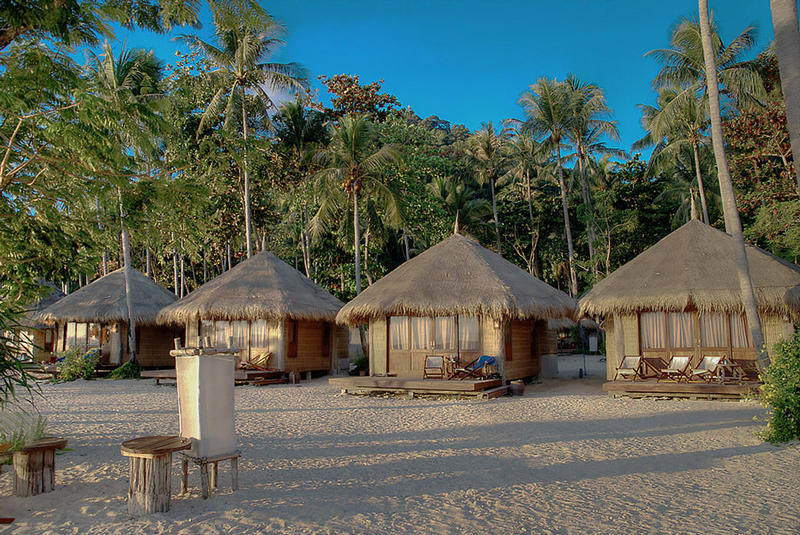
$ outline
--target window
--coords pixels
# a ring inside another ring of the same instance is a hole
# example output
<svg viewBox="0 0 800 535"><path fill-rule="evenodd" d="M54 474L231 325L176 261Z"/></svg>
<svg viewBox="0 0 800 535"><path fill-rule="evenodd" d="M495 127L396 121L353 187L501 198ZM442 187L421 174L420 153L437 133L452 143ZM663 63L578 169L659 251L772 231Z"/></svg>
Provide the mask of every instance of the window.
<svg viewBox="0 0 800 535"><path fill-rule="evenodd" d="M412 349L417 350L426 350L432 347L431 340L433 332L433 322L432 318L411 317L412 343Z"/></svg>
<svg viewBox="0 0 800 535"><path fill-rule="evenodd" d="M409 326L409 318L406 316L392 316L390 319L390 346L392 350L408 350L409 348L408 330Z"/></svg>
<svg viewBox="0 0 800 535"><path fill-rule="evenodd" d="M204 345L207 345L207 343L214 343L215 336L214 329L214 320L203 319L201 322L200 336L204 338Z"/></svg>
<svg viewBox="0 0 800 535"><path fill-rule="evenodd" d="M189 320L186 325L186 345L189 347L198 347L198 322L194 320Z"/></svg>
<svg viewBox="0 0 800 535"><path fill-rule="evenodd" d="M90 323L88 326L88 331L87 344L89 348L96 347L100 347L101 343L101 328L100 324L94 323Z"/></svg>
<svg viewBox="0 0 800 535"><path fill-rule="evenodd" d="M664 349L666 346L666 335L665 314L662 312L645 312L640 314L640 336L642 349Z"/></svg>
<svg viewBox="0 0 800 535"><path fill-rule="evenodd" d="M455 350L456 346L455 316L447 316L445 317L435 317L435 350Z"/></svg>
<svg viewBox="0 0 800 535"><path fill-rule="evenodd" d="M77 345L76 332L76 324L72 322L67 323L66 335L66 339L67 347L73 347Z"/></svg>
<svg viewBox="0 0 800 535"><path fill-rule="evenodd" d="M250 341L251 348L262 348L267 349L270 347L269 340L269 333L268 322L265 320L256 320L256 321L251 322Z"/></svg>
<svg viewBox="0 0 800 535"><path fill-rule="evenodd" d="M231 327L231 334L233 346L232 347L239 349L247 349L248 345L248 321L233 321L230 323Z"/></svg>
<svg viewBox="0 0 800 535"><path fill-rule="evenodd" d="M670 348L690 349L694 347L694 333L693 314L684 312L670 312L668 315L669 319L670 335Z"/></svg>
<svg viewBox="0 0 800 535"><path fill-rule="evenodd" d="M459 316L458 320L459 326L459 347L461 351L479 351L479 323L478 318L475 317Z"/></svg>
<svg viewBox="0 0 800 535"><path fill-rule="evenodd" d="M214 343L216 347L228 347L228 338L230 335L230 323L227 321L223 321L215 320L214 323Z"/></svg>
<svg viewBox="0 0 800 535"><path fill-rule="evenodd" d="M735 348L745 348L752 347L749 342L747 334L748 330L745 317L743 314L734 313L730 315L730 327L732 347Z"/></svg>
<svg viewBox="0 0 800 535"><path fill-rule="evenodd" d="M728 326L726 320L726 315L723 313L715 313L705 312L700 314L701 340L701 347L718 348L728 346Z"/></svg>

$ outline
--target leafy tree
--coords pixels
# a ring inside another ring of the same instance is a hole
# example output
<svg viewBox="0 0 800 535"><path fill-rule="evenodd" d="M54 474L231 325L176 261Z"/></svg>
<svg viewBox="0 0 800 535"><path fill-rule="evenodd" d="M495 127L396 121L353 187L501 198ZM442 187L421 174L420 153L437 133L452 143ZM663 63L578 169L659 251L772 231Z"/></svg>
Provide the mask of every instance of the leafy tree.
<svg viewBox="0 0 800 535"><path fill-rule="evenodd" d="M470 138L471 145L470 154L478 166L478 179L481 184L489 183L490 189L498 255L503 255L496 199L496 179L504 173L507 160L506 151L506 144L508 137L508 132L505 128L497 132L491 122L482 124L482 128Z"/></svg>
<svg viewBox="0 0 800 535"><path fill-rule="evenodd" d="M798 10L797 3L793 0L771 0L770 2L775 38L775 50L778 58L783 96L787 105L787 116L793 154L800 154L800 31L798 27ZM800 197L800 169L796 168L795 175L797 192Z"/></svg>
<svg viewBox="0 0 800 535"><path fill-rule="evenodd" d="M384 122L391 112L401 105L396 97L390 94L380 93L384 79L365 85L360 85L358 75L339 74L328 77L324 75L317 77L332 95L331 102L333 107L325 110L327 116L335 120L347 115L361 114L371 121Z"/></svg>

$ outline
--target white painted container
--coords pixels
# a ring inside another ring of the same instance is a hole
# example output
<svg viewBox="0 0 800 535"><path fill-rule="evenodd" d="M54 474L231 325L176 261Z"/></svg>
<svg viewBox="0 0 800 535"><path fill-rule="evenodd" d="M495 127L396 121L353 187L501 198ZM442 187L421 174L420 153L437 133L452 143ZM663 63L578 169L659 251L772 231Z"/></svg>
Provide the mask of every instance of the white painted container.
<svg viewBox="0 0 800 535"><path fill-rule="evenodd" d="M192 449L186 452L195 457L209 457L233 453L236 449L234 413L234 374L235 358L229 354L202 354L198 355L175 356L179 407L180 435L192 439Z"/></svg>

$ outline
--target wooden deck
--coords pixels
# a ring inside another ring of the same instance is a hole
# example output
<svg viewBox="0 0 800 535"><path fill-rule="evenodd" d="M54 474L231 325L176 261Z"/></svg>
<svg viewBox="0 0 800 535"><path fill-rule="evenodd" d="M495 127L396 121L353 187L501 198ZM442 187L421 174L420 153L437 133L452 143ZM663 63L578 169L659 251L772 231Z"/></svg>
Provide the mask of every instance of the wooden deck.
<svg viewBox="0 0 800 535"><path fill-rule="evenodd" d="M488 399L504 395L507 390L500 379L476 380L446 380L392 377L337 377L329 379L329 385L340 388L342 392L354 394L389 393L405 393L410 397L427 394L443 394L473 396Z"/></svg>
<svg viewBox="0 0 800 535"><path fill-rule="evenodd" d="M235 370L234 375L234 383L250 383L264 385L268 384L285 383L284 377L285 373L280 370ZM161 384L165 381L173 382L176 381L176 369L160 369L158 370L144 370L140 373L142 378L152 378L156 379L156 384Z"/></svg>
<svg viewBox="0 0 800 535"><path fill-rule="evenodd" d="M740 384L729 384L688 382L658 382L653 379L642 381L612 381L603 383L603 391L613 395L637 397L677 397L703 399L737 399L751 393L756 393L760 388L760 383L754 382L744 382Z"/></svg>

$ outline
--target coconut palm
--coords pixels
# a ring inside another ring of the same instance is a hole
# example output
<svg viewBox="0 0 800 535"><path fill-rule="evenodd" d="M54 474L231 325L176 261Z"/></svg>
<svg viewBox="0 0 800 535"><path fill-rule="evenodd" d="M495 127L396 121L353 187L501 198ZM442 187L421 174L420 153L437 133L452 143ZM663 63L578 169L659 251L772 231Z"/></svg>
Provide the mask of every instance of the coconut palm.
<svg viewBox="0 0 800 535"><path fill-rule="evenodd" d="M561 194L563 215L568 252L570 278L570 293L577 296L578 289L576 269L567 195L567 189L563 170L562 143L569 138L571 128L577 119L574 113L576 96L567 84L543 76L535 83L531 85L529 90L522 94L519 101L528 117L522 128L536 136L541 135L545 137L544 141L556 154L557 173Z"/></svg>
<svg viewBox="0 0 800 535"><path fill-rule="evenodd" d="M122 49L118 57L114 56L110 44L105 42L101 55L93 54L89 68L89 79L92 95L97 98L103 109L99 111L107 117L108 139L113 148L111 163L120 174L137 174L136 164L137 156L145 158L152 157L158 150L159 133L166 131L166 124L158 110L164 98L158 87L162 74L162 66L152 53L137 49L128 50ZM129 326L128 327L130 360L136 364L136 332L131 303L131 276L130 241L126 225L121 186L117 190L125 272L124 273Z"/></svg>
<svg viewBox="0 0 800 535"><path fill-rule="evenodd" d="M778 60L781 82L781 87L786 107L787 124L790 135L792 151L795 162L800 161L800 30L798 30L798 9L796 0L770 0L771 9L775 39L775 50ZM800 197L800 165L795 165L797 192Z"/></svg>
<svg viewBox="0 0 800 535"><path fill-rule="evenodd" d="M336 215L346 210L351 198L354 236L354 257L356 292L361 293L361 223L359 209L359 197L366 197L380 204L383 215L389 226L399 229L403 222L403 213L399 195L385 179L386 171L391 164L400 163L400 154L397 148L391 145L377 146L377 131L374 125L362 115L342 117L333 131L329 145L315 156L315 160L323 168L314 175L318 191L322 192L323 198L312 225L314 230L324 229L336 220Z"/></svg>
<svg viewBox="0 0 800 535"><path fill-rule="evenodd" d="M481 129L472 136L470 140L471 145L470 156L477 162L478 170L478 181L481 185L489 183L490 189L498 255L502 255L502 246L500 234L496 197L496 180L502 173L507 160L505 153L505 146L508 139L508 132L505 128L497 131L491 121L489 123L483 123Z"/></svg>
<svg viewBox="0 0 800 535"><path fill-rule="evenodd" d="M183 41L200 50L214 67L208 74L217 89L202 115L197 132L215 124L224 116L223 127L241 129L243 144L243 157L240 169L244 192L244 208L247 257L251 256L253 252L250 195L250 176L247 161L249 126L248 106L256 109L256 117L264 121L266 127L270 127L269 112L276 109L275 95L281 92L296 93L305 91L308 84L304 69L295 63L275 63L267 61L284 42L279 38L285 28L254 3L241 1L211 3L215 27L216 46L201 40L196 36L181 36Z"/></svg>
<svg viewBox="0 0 800 535"><path fill-rule="evenodd" d="M476 191L463 182L450 177L436 176L426 186L428 191L445 206L454 223L454 232L474 232L486 224L485 217L492 212L492 207L486 199L478 197Z"/></svg>
<svg viewBox="0 0 800 535"><path fill-rule="evenodd" d="M717 165L726 230L734 240L735 261L737 268L746 318L757 355L758 365L762 372L769 366L770 360L764 345L764 339L748 265L743 234L730 173L724 148L716 58L711 24L709 19L708 4L707 0L698 0L699 10L699 21L704 59L706 82L708 93L713 146Z"/></svg>
<svg viewBox="0 0 800 535"><path fill-rule="evenodd" d="M687 147L691 147L694 163L693 162L704 222L710 225L705 188L701 167L701 150L706 148L708 140L704 134L709 125L707 113L707 97L698 97L695 92L683 91L679 92L673 89L661 89L658 94L657 106L639 105L643 115L642 122L648 134L632 146L634 150L655 146L650 162L651 167L668 157L674 158Z"/></svg>

